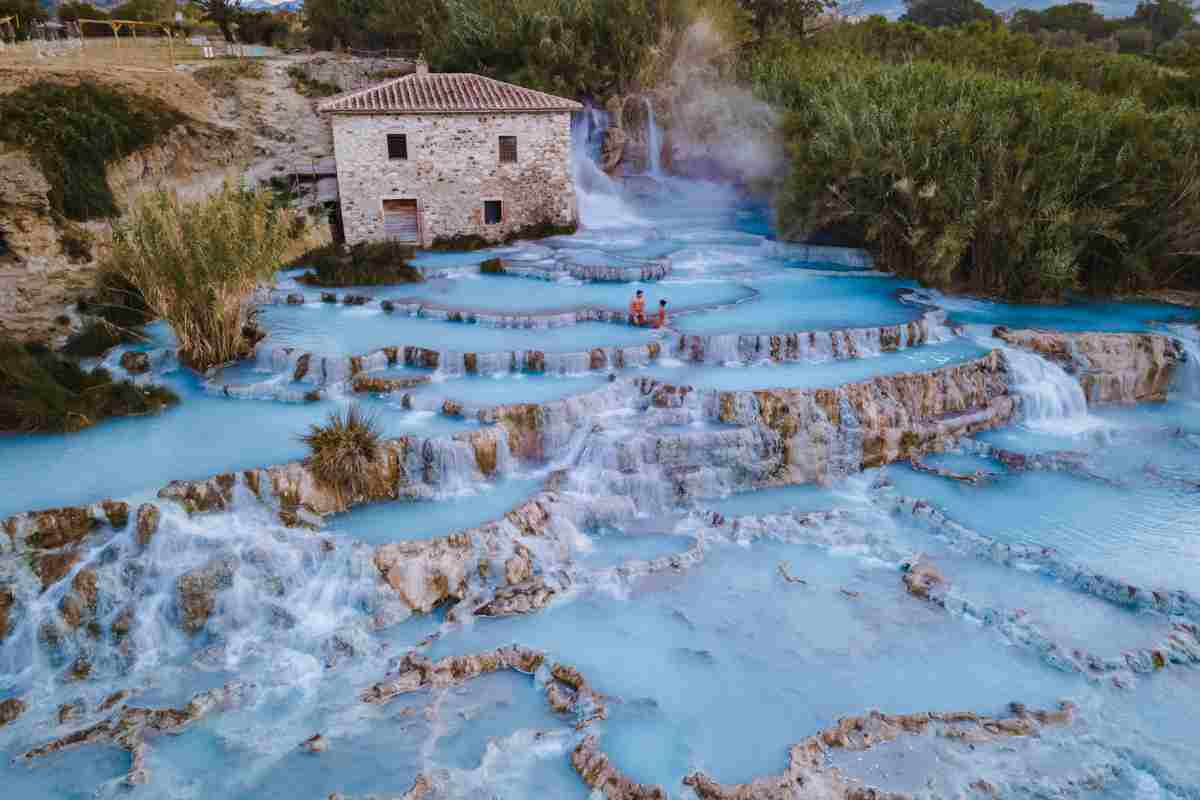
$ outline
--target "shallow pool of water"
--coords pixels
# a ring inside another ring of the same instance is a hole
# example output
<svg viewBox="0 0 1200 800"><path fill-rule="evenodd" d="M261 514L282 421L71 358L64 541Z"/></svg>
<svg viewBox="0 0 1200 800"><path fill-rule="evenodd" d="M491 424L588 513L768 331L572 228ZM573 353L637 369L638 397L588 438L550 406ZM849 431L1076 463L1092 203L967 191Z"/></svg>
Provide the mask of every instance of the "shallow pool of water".
<svg viewBox="0 0 1200 800"><path fill-rule="evenodd" d="M0 517L21 511L92 502L139 492L155 492L171 480L206 478L218 473L270 465L304 457L309 449L297 438L350 401L338 398L314 403L285 403L225 398L205 391L198 376L181 370L163 377L163 382L178 394L182 402L154 416L110 419L77 433L0 435ZM393 409L376 417L382 432L390 437L405 434L429 435L471 429L473 423L432 414ZM374 400L359 399L365 408L372 409Z"/></svg>
<svg viewBox="0 0 1200 800"><path fill-rule="evenodd" d="M486 352L537 350L548 352L579 352L602 346L630 346L653 340L656 332L620 324L589 322L550 328L507 328L467 323L448 322L383 311L378 307L347 307L331 304L316 303L303 306L275 305L264 307L259 320L269 334L259 348L288 347L324 355L354 355L368 353L386 346L417 346L441 351Z"/></svg>
<svg viewBox="0 0 1200 800"><path fill-rule="evenodd" d="M514 478L492 482L481 482L468 490L429 500L399 501L370 504L330 518L325 529L336 534L374 545L397 541L435 538L502 518L505 514L539 491L545 478Z"/></svg>
<svg viewBox="0 0 1200 800"><path fill-rule="evenodd" d="M976 358L985 354L987 349L968 339L955 338L945 342L886 353L873 357L820 362L798 362L764 363L730 367L700 366L678 362L661 363L637 370L632 374L645 374L669 383L709 389L730 391L772 388L791 388L800 389L835 386L883 375L930 370Z"/></svg>

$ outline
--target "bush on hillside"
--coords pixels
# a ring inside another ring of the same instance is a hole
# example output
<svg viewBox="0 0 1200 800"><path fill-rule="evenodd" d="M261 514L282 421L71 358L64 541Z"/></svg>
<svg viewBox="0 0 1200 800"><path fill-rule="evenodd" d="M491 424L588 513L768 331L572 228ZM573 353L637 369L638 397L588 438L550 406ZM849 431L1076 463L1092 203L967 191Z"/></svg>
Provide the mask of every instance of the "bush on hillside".
<svg viewBox="0 0 1200 800"><path fill-rule="evenodd" d="M305 227L292 212L274 207L270 191L244 192L229 185L200 202L186 204L165 191L149 196L126 219L114 225L112 254L106 267L136 287L153 313L170 324L178 340L180 356L186 364L199 371L246 356L248 346L243 332L249 324L252 294L305 239Z"/></svg>
<svg viewBox="0 0 1200 800"><path fill-rule="evenodd" d="M777 203L788 234L801 237L837 226L877 252L880 266L938 287L961 288L1019 299L1048 298L1077 287L1103 294L1181 284L1200 285L1200 229L1193 223L1200 215L1200 119L1191 111L1150 112L1133 99L1118 102L1060 84L1010 80L927 63L888 65L807 52L757 63L755 73L763 94L784 100L794 110L784 125L793 159Z"/></svg>
<svg viewBox="0 0 1200 800"><path fill-rule="evenodd" d="M85 428L105 418L153 413L179 401L178 397L168 389L161 387L140 387L128 381L114 382L110 373L100 368L85 373L74 360L58 356L42 346L20 344L10 339L0 338L0 431L17 432L71 432Z"/></svg>
<svg viewBox="0 0 1200 800"><path fill-rule="evenodd" d="M114 216L120 212L106 179L105 169L108 165L158 141L161 136L188 118L155 99L126 92L85 80L72 86L41 80L10 93L0 95L0 140L27 149L50 185L48 199L52 211L74 220Z"/></svg>
<svg viewBox="0 0 1200 800"><path fill-rule="evenodd" d="M424 279L422 273L408 263L415 253L414 247L394 242L385 241L355 244L346 253L342 245L331 244L311 250L293 262L293 266L310 268L299 280L313 286L332 287L378 285L419 282Z"/></svg>

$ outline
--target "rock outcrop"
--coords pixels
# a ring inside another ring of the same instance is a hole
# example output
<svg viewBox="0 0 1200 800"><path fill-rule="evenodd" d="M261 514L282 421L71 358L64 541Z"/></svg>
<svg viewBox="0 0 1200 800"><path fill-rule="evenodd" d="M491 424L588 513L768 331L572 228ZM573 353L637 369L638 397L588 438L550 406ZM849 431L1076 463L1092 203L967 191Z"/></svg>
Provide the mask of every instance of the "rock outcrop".
<svg viewBox="0 0 1200 800"><path fill-rule="evenodd" d="M453 534L446 537L431 540L393 542L379 547L374 556L375 565L387 583L413 611L427 613L437 606L449 600L462 600L467 594L468 574L476 562L470 538L465 534Z"/></svg>
<svg viewBox="0 0 1200 800"><path fill-rule="evenodd" d="M132 757L132 765L122 781L128 785L143 785L149 781L147 740L155 735L175 733L210 714L239 704L252 687L237 681L197 694L182 708L142 708L123 706L108 718L28 751L21 757L28 762L63 750L89 744L111 744L129 752Z"/></svg>
<svg viewBox="0 0 1200 800"><path fill-rule="evenodd" d="M921 712L891 716L875 711L863 716L847 717L790 748L788 766L782 774L735 785L721 785L703 773L693 773L683 780L701 800L800 800L814 796L834 800L908 800L908 796L870 787L845 779L837 768L828 765L827 754L832 749L862 751L907 736L920 736L928 732L971 749L980 743L1012 737L1036 736L1043 726L1070 724L1075 707L1064 701L1056 710L1031 710L1015 703L1010 706L1011 716L1000 718L990 717L970 712Z"/></svg>
<svg viewBox="0 0 1200 800"><path fill-rule="evenodd" d="M119 361L121 367L131 374L143 374L149 372L150 368L150 357L148 353L139 351L129 351L122 354Z"/></svg>
<svg viewBox="0 0 1200 800"><path fill-rule="evenodd" d="M145 503L139 506L136 515L136 536L138 544L144 548L149 546L155 534L157 533L161 518L160 508L152 503Z"/></svg>
<svg viewBox="0 0 1200 800"><path fill-rule="evenodd" d="M216 606L216 595L222 590L232 586L237 563L232 556L216 557L203 566L182 575L176 580L176 600L180 617L180 625L187 633L196 633L203 629Z"/></svg>
<svg viewBox="0 0 1200 800"><path fill-rule="evenodd" d="M774 434L780 468L775 480L781 483L801 483L826 480L835 475L920 456L924 453L948 447L956 438L1003 425L1012 419L1020 400L1009 391L1006 364L999 350L972 361L927 372L889 375L832 389L788 389L718 393L715 415L720 422L743 425L762 425Z"/></svg>
<svg viewBox="0 0 1200 800"><path fill-rule="evenodd" d="M1135 333L1058 332L1034 330L1013 330L998 326L994 331L995 336L1010 345L1035 352L1058 364L1077 377L1089 403L1114 403L1127 404L1166 400L1172 377L1176 369L1185 357L1183 348L1174 338L1157 334Z"/></svg>
<svg viewBox="0 0 1200 800"><path fill-rule="evenodd" d="M128 520L128 504L106 501L92 506L69 507L17 514L0 523L0 528L7 536L7 543L0 539L0 553L7 551L26 557L32 571L39 579L44 590L65 577L77 562L85 544L93 532L107 524L122 528Z"/></svg>
<svg viewBox="0 0 1200 800"><path fill-rule="evenodd" d="M0 728L14 721L18 718L26 711L27 707L24 701L18 698L8 698L0 702Z"/></svg>

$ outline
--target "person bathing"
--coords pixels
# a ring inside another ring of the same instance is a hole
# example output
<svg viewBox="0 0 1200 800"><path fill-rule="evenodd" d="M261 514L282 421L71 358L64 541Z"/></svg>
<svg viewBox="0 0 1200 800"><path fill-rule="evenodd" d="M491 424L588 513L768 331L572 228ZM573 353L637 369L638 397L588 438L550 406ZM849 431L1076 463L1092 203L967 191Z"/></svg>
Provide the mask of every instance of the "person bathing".
<svg viewBox="0 0 1200 800"><path fill-rule="evenodd" d="M668 317L667 314L667 300L663 299L659 301L659 309L652 322L651 326L655 328L662 328L666 326Z"/></svg>
<svg viewBox="0 0 1200 800"><path fill-rule="evenodd" d="M637 326L642 326L646 324L644 291L640 289L636 291L634 298L630 301L629 310L629 314L630 324Z"/></svg>

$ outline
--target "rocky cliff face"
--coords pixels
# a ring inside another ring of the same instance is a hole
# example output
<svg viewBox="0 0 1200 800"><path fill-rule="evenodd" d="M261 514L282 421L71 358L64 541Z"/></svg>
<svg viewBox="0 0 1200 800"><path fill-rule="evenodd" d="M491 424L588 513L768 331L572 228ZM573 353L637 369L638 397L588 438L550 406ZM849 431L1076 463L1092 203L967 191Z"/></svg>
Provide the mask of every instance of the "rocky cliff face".
<svg viewBox="0 0 1200 800"><path fill-rule="evenodd" d="M1151 401L1165 401L1174 371L1185 358L1184 350L1177 340L1167 336L1145 333L1135 334L1113 333L1073 333L1032 330L1013 330L998 326L993 334L1010 345L1035 352L1060 365L1069 373L1077 377L1089 403L1113 403L1128 404Z"/></svg>
<svg viewBox="0 0 1200 800"><path fill-rule="evenodd" d="M1020 400L1009 391L1005 361L997 350L979 359L929 372L885 376L832 389L790 390L786 389L745 392L722 392L717 395L716 418L723 423L764 426L774 435L780 466L773 479L781 483L800 483L826 480L836 475L912 457L943 448L958 437L999 426L1012 419Z"/></svg>

